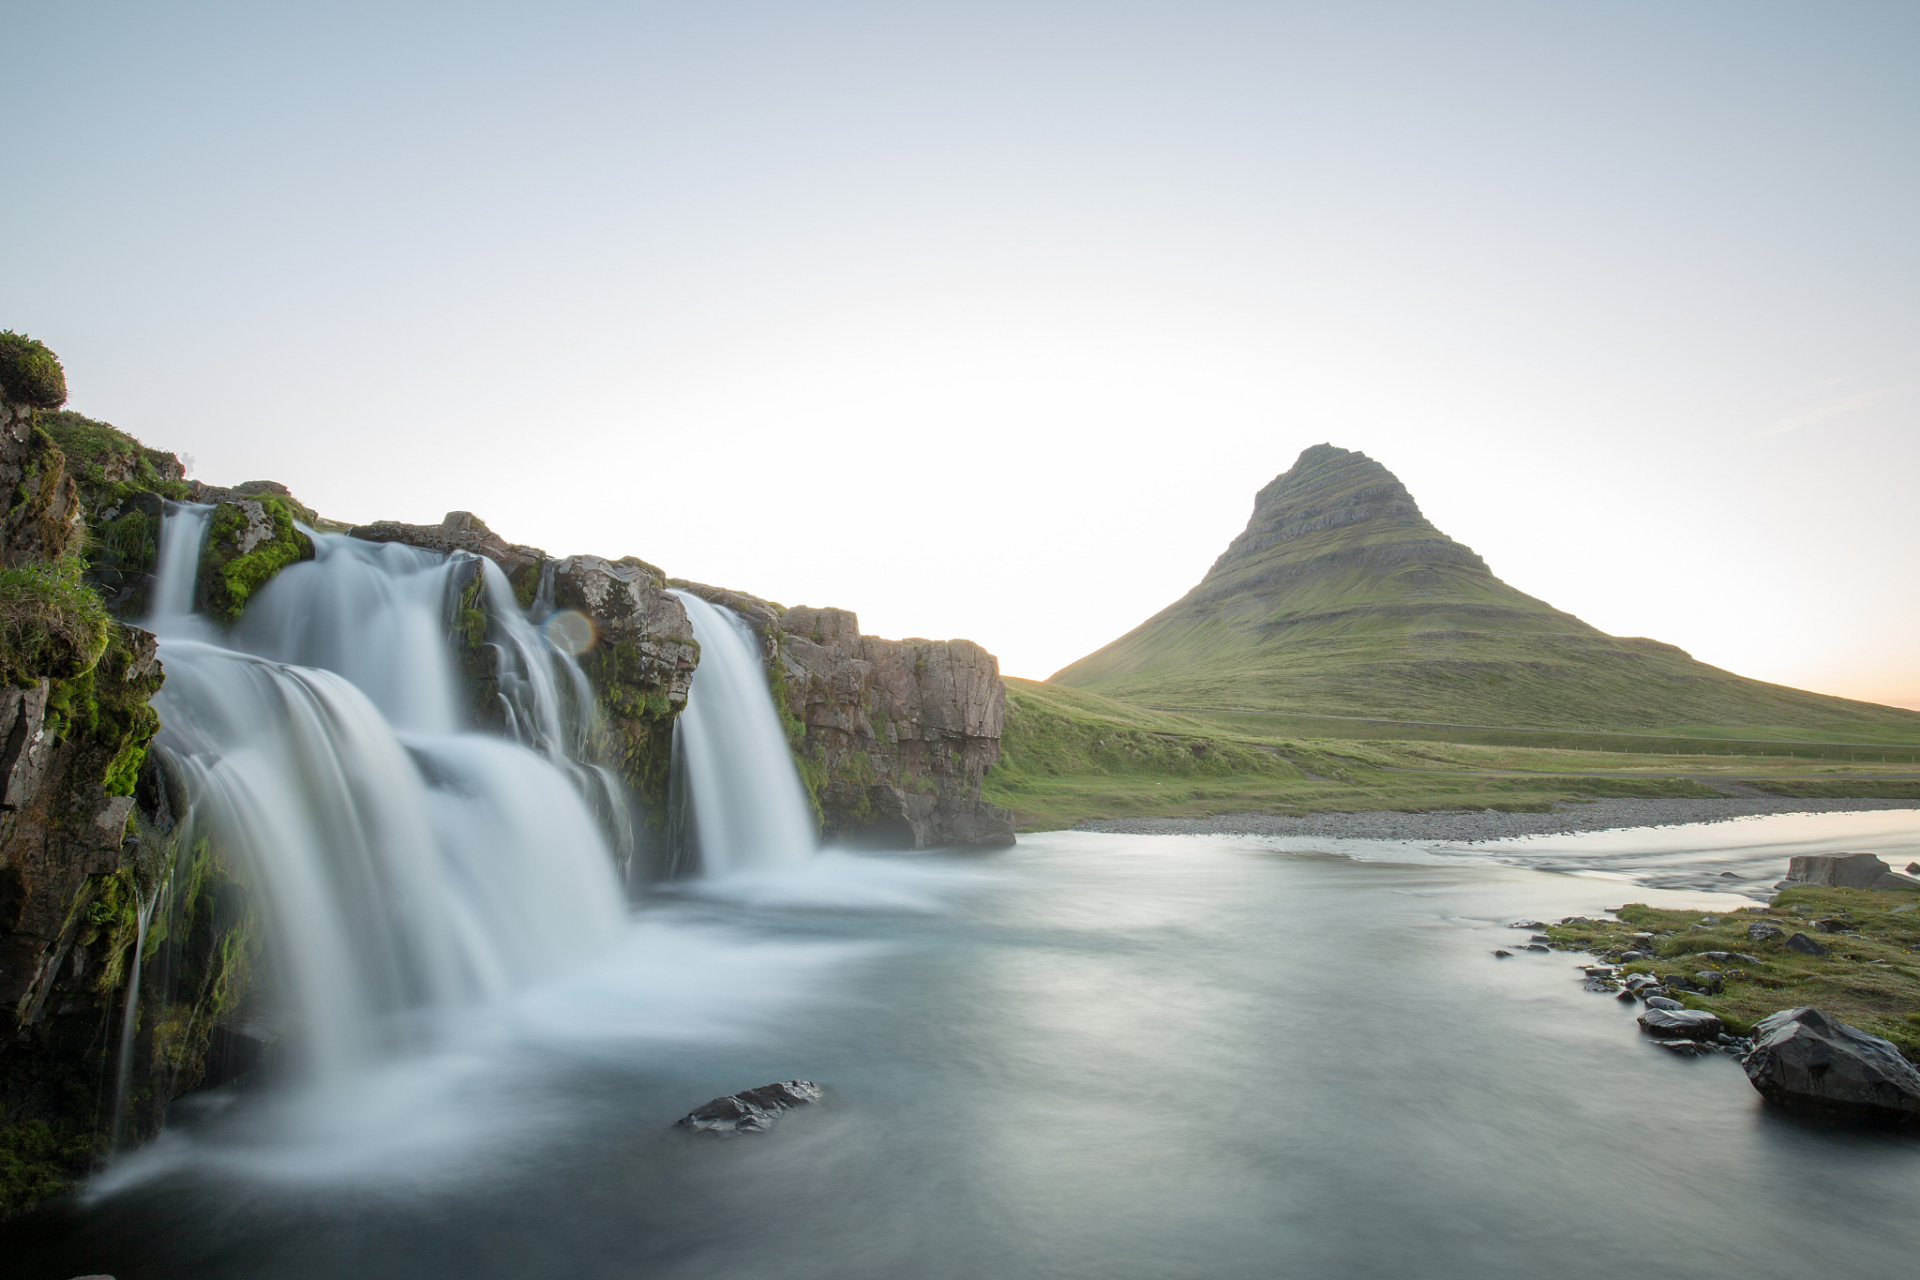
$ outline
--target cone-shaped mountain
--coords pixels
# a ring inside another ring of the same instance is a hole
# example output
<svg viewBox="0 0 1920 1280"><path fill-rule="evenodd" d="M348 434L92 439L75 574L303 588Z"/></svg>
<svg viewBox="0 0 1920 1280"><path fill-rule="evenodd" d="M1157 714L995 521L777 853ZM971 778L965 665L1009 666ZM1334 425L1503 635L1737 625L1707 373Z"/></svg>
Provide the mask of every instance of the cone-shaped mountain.
<svg viewBox="0 0 1920 1280"><path fill-rule="evenodd" d="M1677 647L1646 639L1613 637L1500 581L1477 554L1432 526L1400 480L1367 455L1321 443L1304 451L1292 468L1259 491L1249 523L1192 591L1130 633L1053 675L1051 681L1141 703L1530 727L1685 728L1780 728L1869 734L1874 739L1920 733L1920 714L1761 683L1697 662Z"/></svg>

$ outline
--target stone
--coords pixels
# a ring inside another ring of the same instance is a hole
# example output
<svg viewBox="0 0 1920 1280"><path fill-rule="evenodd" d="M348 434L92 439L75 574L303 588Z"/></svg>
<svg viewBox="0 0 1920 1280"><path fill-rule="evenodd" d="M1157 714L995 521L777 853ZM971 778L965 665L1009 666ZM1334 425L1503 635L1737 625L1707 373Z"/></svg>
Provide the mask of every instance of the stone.
<svg viewBox="0 0 1920 1280"><path fill-rule="evenodd" d="M1529 939L1530 942L1537 943L1551 943L1551 938L1542 934L1534 934Z"/></svg>
<svg viewBox="0 0 1920 1280"><path fill-rule="evenodd" d="M1634 961L1653 958L1653 953L1646 951L1636 949L1623 952L1621 958L1626 961Z"/></svg>
<svg viewBox="0 0 1920 1280"><path fill-rule="evenodd" d="M1785 931L1777 925L1768 921L1762 921L1749 924L1746 931L1750 941L1761 942L1780 939L1785 937Z"/></svg>
<svg viewBox="0 0 1920 1280"><path fill-rule="evenodd" d="M1646 1001L1647 1007L1656 1009L1669 1010L1679 1010L1685 1007L1679 1001L1663 996L1649 996Z"/></svg>
<svg viewBox="0 0 1920 1280"><path fill-rule="evenodd" d="M1697 972L1694 976L1694 982L1704 990L1711 992L1719 990L1724 984L1725 975L1717 970L1704 970Z"/></svg>
<svg viewBox="0 0 1920 1280"><path fill-rule="evenodd" d="M1920 1123L1920 1072L1889 1042L1832 1019L1814 1007L1800 1007L1772 1014L1755 1025L1752 1050L1744 1061L1748 1078L1766 1100L1784 1105L1817 1107L1882 1121L1907 1124Z"/></svg>
<svg viewBox="0 0 1920 1280"><path fill-rule="evenodd" d="M1543 922L1531 919L1515 921L1507 927L1517 929L1537 930L1547 927Z"/></svg>
<svg viewBox="0 0 1920 1280"><path fill-rule="evenodd" d="M1877 856L1867 853L1795 856L1791 859L1787 878L1777 884L1775 888L1785 888L1796 883L1831 887L1884 890L1909 888L1920 889L1920 878L1895 873Z"/></svg>
<svg viewBox="0 0 1920 1280"><path fill-rule="evenodd" d="M1852 921L1836 918L1814 920L1814 928L1818 931L1825 933L1838 933L1843 932L1851 926Z"/></svg>
<svg viewBox="0 0 1920 1280"><path fill-rule="evenodd" d="M1551 951L1551 946L1538 943L1530 943L1524 948L1531 952L1536 952L1547 953Z"/></svg>
<svg viewBox="0 0 1920 1280"><path fill-rule="evenodd" d="M1495 949L1492 954L1497 958L1511 958L1512 952L1503 949Z"/></svg>
<svg viewBox="0 0 1920 1280"><path fill-rule="evenodd" d="M676 1124L695 1132L722 1135L765 1132L773 1127L781 1115L794 1108L819 1102L824 1096L824 1089L810 1081L790 1080L771 1084L714 1099L681 1118Z"/></svg>
<svg viewBox="0 0 1920 1280"><path fill-rule="evenodd" d="M1687 1039L1657 1039L1652 1042L1663 1048L1683 1056L1698 1056L1714 1051L1710 1047L1698 1041Z"/></svg>
<svg viewBox="0 0 1920 1280"><path fill-rule="evenodd" d="M1646 1033L1666 1038L1710 1039L1725 1030L1720 1017L1708 1012L1683 1008L1671 1009L1652 1005L1650 1001L1647 1010L1638 1016L1637 1022Z"/></svg>
<svg viewBox="0 0 1920 1280"><path fill-rule="evenodd" d="M1718 874L1720 878L1738 878L1735 872L1728 871L1724 871Z"/></svg>
<svg viewBox="0 0 1920 1280"><path fill-rule="evenodd" d="M372 542L398 542L445 554L462 551L493 560L511 581L537 567L546 556L538 549L509 544L471 512L455 511L447 513L439 526L412 525L394 521L380 521L352 528L349 532L351 537Z"/></svg>
<svg viewBox="0 0 1920 1280"><path fill-rule="evenodd" d="M1889 910L1888 914L1897 914L1915 910L1917 904L1902 904Z"/></svg>
<svg viewBox="0 0 1920 1280"><path fill-rule="evenodd" d="M1812 956L1824 956L1829 954L1829 949L1816 942L1803 933L1796 932L1784 943L1785 949Z"/></svg>

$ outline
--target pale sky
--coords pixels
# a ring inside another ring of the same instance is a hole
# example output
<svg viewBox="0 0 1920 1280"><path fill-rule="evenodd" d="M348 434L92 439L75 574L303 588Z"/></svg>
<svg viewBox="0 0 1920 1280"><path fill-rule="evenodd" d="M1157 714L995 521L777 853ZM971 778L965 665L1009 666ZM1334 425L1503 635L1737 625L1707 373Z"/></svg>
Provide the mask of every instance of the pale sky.
<svg viewBox="0 0 1920 1280"><path fill-rule="evenodd" d="M1220 3L145 4L1 2L9 161L0 212L0 324L45 340L64 358L75 408L194 458L209 482L275 478L332 517L424 521L470 508L508 538L559 553L637 554L674 573L793 603L853 607L873 634L974 637L1012 674L1038 678L1113 639L1188 590L1246 521L1254 492L1317 441L1366 451L1400 474L1439 528L1477 549L1506 581L1615 634L1654 636L1742 674L1832 693L1920 707L1920 74L1920 4L1742 0L1485 3Z"/></svg>

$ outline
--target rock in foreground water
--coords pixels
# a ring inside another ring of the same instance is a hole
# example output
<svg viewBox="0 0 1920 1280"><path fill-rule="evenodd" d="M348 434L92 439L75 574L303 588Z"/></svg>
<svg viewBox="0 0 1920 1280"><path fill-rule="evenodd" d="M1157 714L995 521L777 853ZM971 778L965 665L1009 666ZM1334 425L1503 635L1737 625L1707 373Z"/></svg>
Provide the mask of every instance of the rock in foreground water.
<svg viewBox="0 0 1920 1280"><path fill-rule="evenodd" d="M700 1132L725 1134L766 1132L789 1109L818 1102L825 1092L811 1081L791 1080L770 1084L712 1100L680 1119L676 1125Z"/></svg>
<svg viewBox="0 0 1920 1280"><path fill-rule="evenodd" d="M1704 1011L1681 1008L1668 1009L1656 1006L1649 1000L1649 1007L1637 1019L1643 1030L1650 1034L1666 1038L1711 1039L1723 1031L1723 1022L1715 1015Z"/></svg>
<svg viewBox="0 0 1920 1280"><path fill-rule="evenodd" d="M1755 1088L1771 1102L1846 1111L1867 1118L1920 1124L1920 1073L1890 1042L1834 1020L1811 1006L1776 1012L1755 1025L1754 1048L1745 1061L1745 1069Z"/></svg>

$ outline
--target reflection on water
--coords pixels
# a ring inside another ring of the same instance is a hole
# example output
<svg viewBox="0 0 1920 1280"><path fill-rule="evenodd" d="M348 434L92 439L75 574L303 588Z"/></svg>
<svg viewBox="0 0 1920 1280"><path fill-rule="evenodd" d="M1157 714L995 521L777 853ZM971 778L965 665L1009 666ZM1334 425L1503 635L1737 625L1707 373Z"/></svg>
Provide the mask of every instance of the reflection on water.
<svg viewBox="0 0 1920 1280"><path fill-rule="evenodd" d="M27 1275L153 1277L660 1277L690 1280L1264 1277L1894 1276L1911 1271L1920 1141L1798 1122L1765 1109L1730 1058L1674 1059L1636 1036L1629 1007L1583 992L1567 955L1489 956L1512 918L1594 912L1622 900L1621 882L1543 872L1538 864L1638 878L1628 897L1712 905L1707 889L1778 879L1791 852L1915 847L1912 815L1875 813L1543 839L1473 849L1061 833L974 858L831 863L832 885L665 902L641 912L619 957L491 1013L425 1081L383 1081L357 1099L244 1100L119 1172L88 1207L27 1224L7 1242ZM759 1138L700 1142L669 1124L712 1095L795 1075L827 1083L833 1098Z"/></svg>

